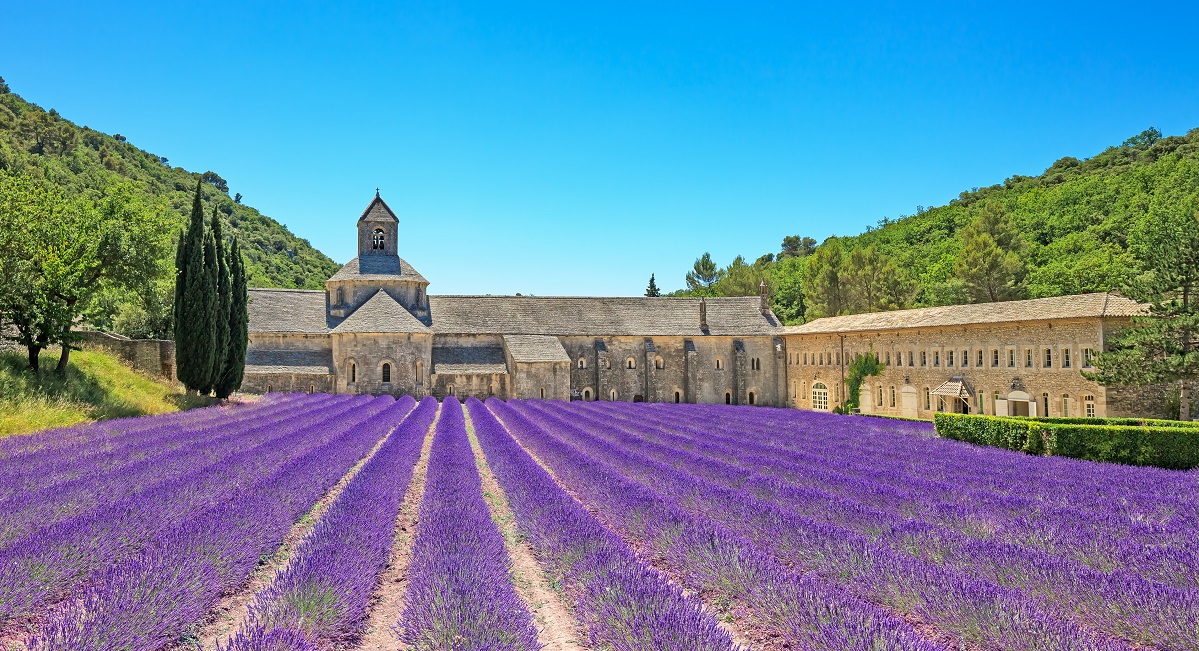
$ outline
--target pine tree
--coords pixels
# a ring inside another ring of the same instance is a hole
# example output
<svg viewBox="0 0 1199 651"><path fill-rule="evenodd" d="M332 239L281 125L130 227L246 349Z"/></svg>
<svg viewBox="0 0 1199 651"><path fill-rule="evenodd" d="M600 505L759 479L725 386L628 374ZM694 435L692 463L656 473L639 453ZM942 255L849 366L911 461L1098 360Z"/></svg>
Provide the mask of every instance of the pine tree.
<svg viewBox="0 0 1199 651"><path fill-rule="evenodd" d="M660 291L656 283L655 275L651 273L651 277L647 288L645 292L645 297L660 297Z"/></svg>
<svg viewBox="0 0 1199 651"><path fill-rule="evenodd" d="M710 253L706 252L694 262L692 271L688 272L686 276L686 282L689 290L695 295L712 295L712 286L723 277L720 270L712 259Z"/></svg>
<svg viewBox="0 0 1199 651"><path fill-rule="evenodd" d="M214 352L211 382L214 388L219 385L228 356L227 351L230 340L231 284L230 271L220 215L214 206L211 221L211 233L215 246L216 268L216 289L214 317L213 344Z"/></svg>
<svg viewBox="0 0 1199 651"><path fill-rule="evenodd" d="M231 283L231 302L229 314L229 343L225 362L221 376L216 385L215 390L217 398L224 399L240 387L243 379L248 339L248 297L245 267L236 238L234 238L229 251Z"/></svg>
<svg viewBox="0 0 1199 651"><path fill-rule="evenodd" d="M973 222L962 230L962 250L955 264L955 273L964 283L974 302L996 302L1021 298L1021 283L1025 270L1020 258L1022 243L1005 212L1000 208L988 205L984 208Z"/></svg>
<svg viewBox="0 0 1199 651"><path fill-rule="evenodd" d="M1199 380L1199 215L1191 205L1176 208L1154 208L1144 223L1132 235L1130 243L1146 272L1126 288L1131 297L1151 304L1147 315L1132 318L1132 326L1118 332L1111 338L1108 350L1098 355L1094 362L1099 372L1082 372L1085 377L1104 384L1123 386L1176 384L1179 398L1178 419L1191 420L1189 384Z"/></svg>

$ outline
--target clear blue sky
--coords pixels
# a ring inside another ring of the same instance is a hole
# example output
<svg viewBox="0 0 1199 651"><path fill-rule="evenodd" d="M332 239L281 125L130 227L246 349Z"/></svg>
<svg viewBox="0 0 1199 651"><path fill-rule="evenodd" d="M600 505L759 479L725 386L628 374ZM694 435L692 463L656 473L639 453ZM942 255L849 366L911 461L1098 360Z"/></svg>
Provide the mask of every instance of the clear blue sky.
<svg viewBox="0 0 1199 651"><path fill-rule="evenodd" d="M18 94L75 121L114 134L192 171L215 170L252 204L342 263L354 255L354 221L378 187L401 219L400 253L430 279L433 293L640 294L653 271L663 289L678 288L695 257L709 250L720 264L777 250L783 235L855 234L881 219L948 202L964 189L996 183L1013 174L1038 174L1061 156L1087 157L1153 125L1170 136L1199 126L1199 56L1192 3L966 4L740 3L634 3L456 4L438 3L270 3L6 3L0 23L0 73Z"/></svg>

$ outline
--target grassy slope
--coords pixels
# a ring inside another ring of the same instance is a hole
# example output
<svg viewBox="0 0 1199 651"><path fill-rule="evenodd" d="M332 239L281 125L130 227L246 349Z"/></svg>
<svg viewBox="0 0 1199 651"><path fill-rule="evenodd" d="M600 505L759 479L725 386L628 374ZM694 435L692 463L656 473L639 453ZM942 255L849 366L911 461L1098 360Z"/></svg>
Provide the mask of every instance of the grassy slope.
<svg viewBox="0 0 1199 651"><path fill-rule="evenodd" d="M43 372L38 379L25 369L25 358L21 353L0 352L0 436L17 433L25 433L87 421L170 412L208 404L208 400L184 395L181 389L138 373L122 363L116 357L100 351L85 350L72 352L70 368L64 378L52 372L58 356L57 351L42 355Z"/></svg>

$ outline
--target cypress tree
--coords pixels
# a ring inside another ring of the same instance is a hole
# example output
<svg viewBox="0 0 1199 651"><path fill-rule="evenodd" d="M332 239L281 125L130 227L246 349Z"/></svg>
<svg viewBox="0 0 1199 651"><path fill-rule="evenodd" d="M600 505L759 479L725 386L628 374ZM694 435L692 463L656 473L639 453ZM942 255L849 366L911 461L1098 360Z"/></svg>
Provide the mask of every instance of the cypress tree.
<svg viewBox="0 0 1199 651"><path fill-rule="evenodd" d="M214 207L211 219L211 235L215 245L216 270L216 289L214 311L213 349L214 351L211 381L213 388L219 386L227 359L227 352L230 336L231 278L221 219L218 211Z"/></svg>
<svg viewBox="0 0 1199 651"><path fill-rule="evenodd" d="M215 241L211 231L205 231L203 239L203 257L201 279L199 283L189 283L189 289L196 288L197 315L197 348L196 352L197 372L199 377L198 390L201 395L210 395L217 378L214 370L218 353L216 346L216 321L218 305L218 265Z"/></svg>
<svg viewBox="0 0 1199 651"><path fill-rule="evenodd" d="M229 314L229 343L222 375L215 388L217 398L225 399L242 384L248 342L248 297L245 267L236 238L234 238L230 247L231 303Z"/></svg>
<svg viewBox="0 0 1199 651"><path fill-rule="evenodd" d="M192 209L189 226L181 238L177 258L177 275L175 313L175 330L177 377L188 389L203 392L211 385L212 347L212 304L209 276L205 267L205 246L206 232L202 204L201 185L198 181Z"/></svg>

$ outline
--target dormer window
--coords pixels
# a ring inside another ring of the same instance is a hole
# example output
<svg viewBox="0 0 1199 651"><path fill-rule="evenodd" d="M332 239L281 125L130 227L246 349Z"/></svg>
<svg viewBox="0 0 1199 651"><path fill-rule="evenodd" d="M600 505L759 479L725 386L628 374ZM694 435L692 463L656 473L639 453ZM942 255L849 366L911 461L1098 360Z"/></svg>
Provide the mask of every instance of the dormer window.
<svg viewBox="0 0 1199 651"><path fill-rule="evenodd" d="M385 238L385 234L384 230L380 228L376 228L373 232L372 239L372 250L384 250Z"/></svg>

